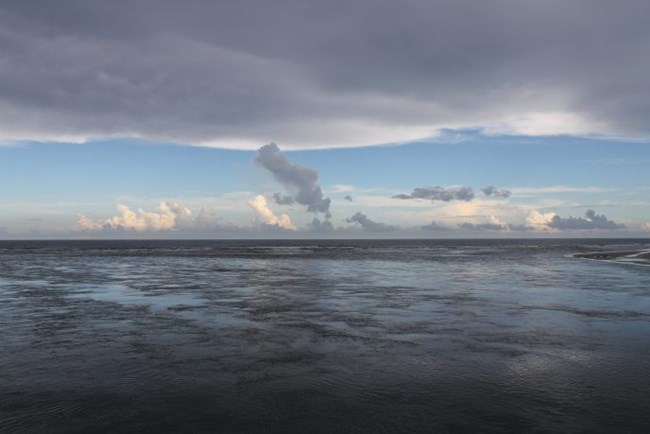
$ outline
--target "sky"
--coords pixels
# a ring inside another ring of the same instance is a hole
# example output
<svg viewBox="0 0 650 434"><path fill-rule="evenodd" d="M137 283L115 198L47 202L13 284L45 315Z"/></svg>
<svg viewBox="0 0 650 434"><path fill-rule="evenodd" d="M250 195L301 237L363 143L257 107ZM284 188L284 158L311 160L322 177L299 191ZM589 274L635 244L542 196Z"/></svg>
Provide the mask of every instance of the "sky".
<svg viewBox="0 0 650 434"><path fill-rule="evenodd" d="M0 239L33 238L311 238L650 237L650 25L650 3L645 0L527 0L275 1L71 0L66 2L4 0L0 5Z"/></svg>

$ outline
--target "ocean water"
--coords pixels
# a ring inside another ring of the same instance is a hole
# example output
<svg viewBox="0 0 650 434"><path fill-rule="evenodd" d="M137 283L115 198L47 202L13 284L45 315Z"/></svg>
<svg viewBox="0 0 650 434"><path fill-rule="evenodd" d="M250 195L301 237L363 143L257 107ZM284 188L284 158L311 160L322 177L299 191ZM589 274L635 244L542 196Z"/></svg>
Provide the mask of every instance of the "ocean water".
<svg viewBox="0 0 650 434"><path fill-rule="evenodd" d="M575 258L572 254L605 251L641 251L650 249L650 240L487 240L409 241L100 241L0 242L0 433L15 432L304 432L646 432L650 426L650 266Z"/></svg>

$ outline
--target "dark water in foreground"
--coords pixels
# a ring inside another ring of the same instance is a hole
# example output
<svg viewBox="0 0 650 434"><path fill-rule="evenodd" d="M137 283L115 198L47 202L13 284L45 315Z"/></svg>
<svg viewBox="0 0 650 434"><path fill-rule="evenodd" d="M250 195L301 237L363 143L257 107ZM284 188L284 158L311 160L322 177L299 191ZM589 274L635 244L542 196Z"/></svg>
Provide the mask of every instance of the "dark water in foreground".
<svg viewBox="0 0 650 434"><path fill-rule="evenodd" d="M650 250L650 241L527 240L519 241L283 241L0 242L0 432L550 432L646 432L650 424L650 267L573 258L571 252Z"/></svg>

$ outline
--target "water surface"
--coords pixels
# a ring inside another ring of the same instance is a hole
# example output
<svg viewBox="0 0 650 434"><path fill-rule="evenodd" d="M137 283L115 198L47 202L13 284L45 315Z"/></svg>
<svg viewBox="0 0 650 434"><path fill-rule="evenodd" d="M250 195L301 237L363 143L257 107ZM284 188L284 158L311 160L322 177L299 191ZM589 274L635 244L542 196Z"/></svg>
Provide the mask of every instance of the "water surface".
<svg viewBox="0 0 650 434"><path fill-rule="evenodd" d="M528 240L454 241L100 241L0 242L0 432L12 432L382 432L646 432L650 420L650 266L590 260L571 256L577 253L649 250L648 240Z"/></svg>

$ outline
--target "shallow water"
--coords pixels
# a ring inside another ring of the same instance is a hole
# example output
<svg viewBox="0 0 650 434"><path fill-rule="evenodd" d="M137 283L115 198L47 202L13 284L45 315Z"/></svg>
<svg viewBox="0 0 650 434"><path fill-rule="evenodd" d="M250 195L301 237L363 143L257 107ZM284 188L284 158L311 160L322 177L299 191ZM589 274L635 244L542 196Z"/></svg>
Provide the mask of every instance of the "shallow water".
<svg viewBox="0 0 650 434"><path fill-rule="evenodd" d="M163 430L189 432L646 432L650 415L650 267L573 258L574 252L648 250L648 240L575 240L455 241L154 241L0 242L0 432L159 432Z"/></svg>

